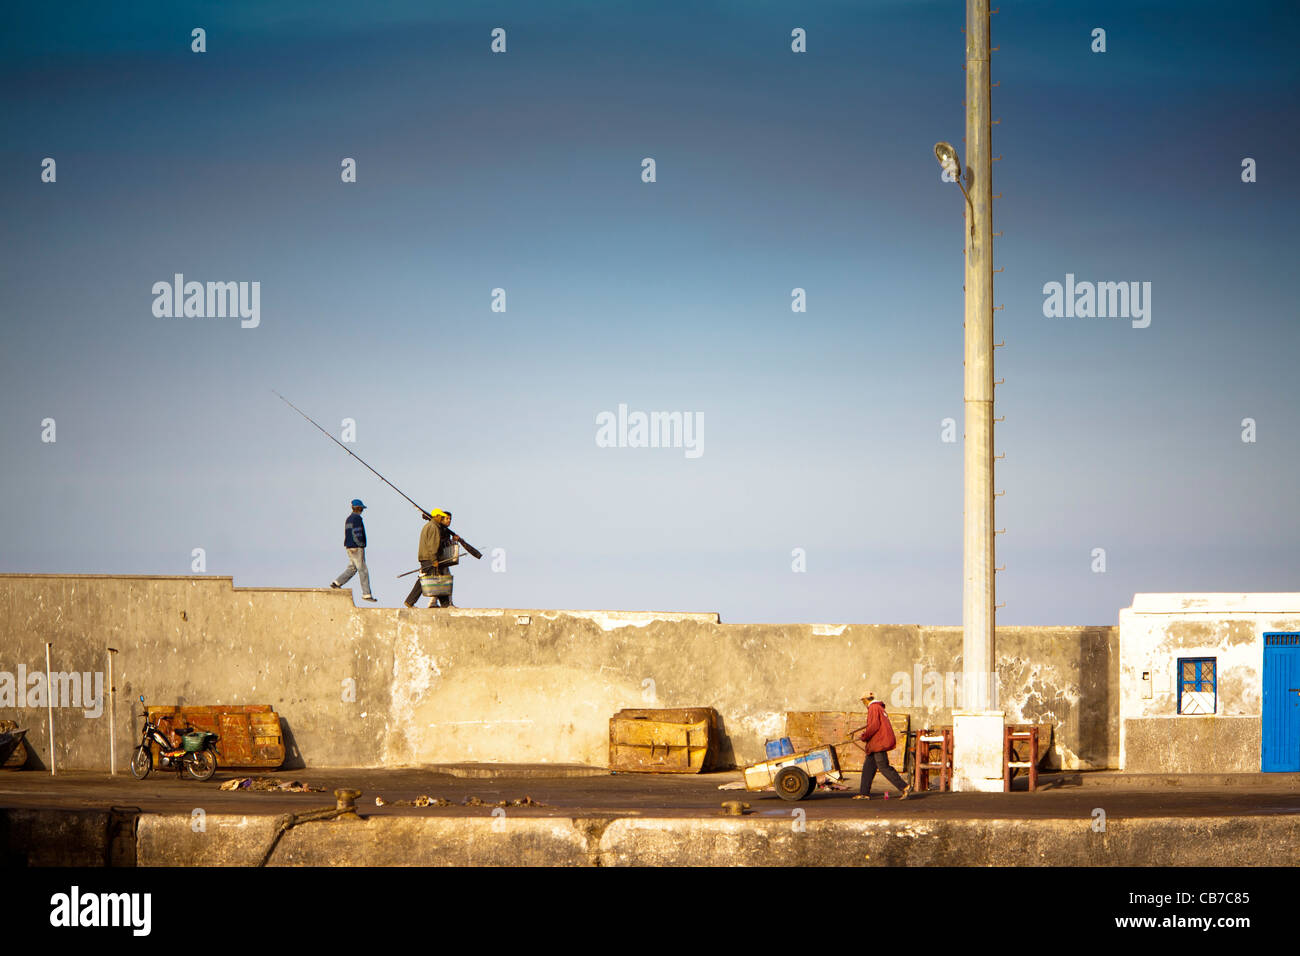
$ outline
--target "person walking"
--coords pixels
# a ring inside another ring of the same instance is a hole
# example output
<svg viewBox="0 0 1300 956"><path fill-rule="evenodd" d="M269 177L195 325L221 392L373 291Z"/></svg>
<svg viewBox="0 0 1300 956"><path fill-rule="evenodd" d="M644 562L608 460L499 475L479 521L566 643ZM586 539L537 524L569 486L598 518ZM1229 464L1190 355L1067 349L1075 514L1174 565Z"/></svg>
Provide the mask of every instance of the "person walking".
<svg viewBox="0 0 1300 956"><path fill-rule="evenodd" d="M364 555L366 544L365 530L362 518L362 512L366 507L360 499L353 499L351 503L351 512L345 520L345 536L344 545L350 564L331 584L332 588L339 589L359 572L364 600L374 602L378 600L371 593L369 577Z"/></svg>
<svg viewBox="0 0 1300 956"><path fill-rule="evenodd" d="M868 720L860 736L866 752L859 791L854 799L870 799L870 790L878 769L900 793L900 799L907 799L911 792L911 787L907 785L889 763L888 752L896 746L896 737L882 701L876 699L874 693L869 693L861 699L867 706Z"/></svg>
<svg viewBox="0 0 1300 956"><path fill-rule="evenodd" d="M413 608L422 594L422 585L419 576L445 574L450 578L450 567L458 562L456 551L456 536L447 531L451 521L451 513L435 508L431 514L425 516L427 520L420 534L417 556L420 566L420 572L405 602L405 606ZM430 607L453 607L450 592L446 596L430 598Z"/></svg>

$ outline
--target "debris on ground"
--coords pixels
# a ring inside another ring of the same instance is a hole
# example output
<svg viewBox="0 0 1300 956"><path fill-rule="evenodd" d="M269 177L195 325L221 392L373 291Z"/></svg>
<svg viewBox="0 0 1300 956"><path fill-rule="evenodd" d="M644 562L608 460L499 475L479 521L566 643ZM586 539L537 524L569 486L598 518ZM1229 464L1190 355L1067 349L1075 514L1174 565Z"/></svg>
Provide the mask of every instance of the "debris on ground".
<svg viewBox="0 0 1300 956"><path fill-rule="evenodd" d="M381 797L376 797L376 806L405 807L417 807L422 808L431 806L438 807L450 806L451 802L441 798L435 798L423 793L412 800L385 800Z"/></svg>
<svg viewBox="0 0 1300 956"><path fill-rule="evenodd" d="M275 777L261 776L257 777L234 778L221 784L219 790L226 791L247 790L285 792L324 792L324 788L314 788L302 782L293 780L282 780Z"/></svg>
<svg viewBox="0 0 1300 956"><path fill-rule="evenodd" d="M718 790L744 790L746 787L743 781L732 781L734 782L725 783L718 786Z"/></svg>
<svg viewBox="0 0 1300 956"><path fill-rule="evenodd" d="M546 805L534 800L526 794L523 798L493 802L484 801L475 796L466 797L461 806L476 807L541 807Z"/></svg>
<svg viewBox="0 0 1300 956"><path fill-rule="evenodd" d="M376 806L403 807L447 807L453 805L451 801L422 794L411 800L386 800L381 797L376 797ZM492 802L485 801L475 796L468 797L459 805L469 807L541 807L545 805L526 795L522 798Z"/></svg>

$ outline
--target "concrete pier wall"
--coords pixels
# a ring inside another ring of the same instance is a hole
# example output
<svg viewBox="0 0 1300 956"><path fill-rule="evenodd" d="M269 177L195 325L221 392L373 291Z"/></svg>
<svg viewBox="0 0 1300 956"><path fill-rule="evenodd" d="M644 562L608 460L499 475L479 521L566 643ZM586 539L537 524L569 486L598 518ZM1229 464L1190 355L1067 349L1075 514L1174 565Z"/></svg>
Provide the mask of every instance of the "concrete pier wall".
<svg viewBox="0 0 1300 956"><path fill-rule="evenodd" d="M55 754L62 769L108 769L110 731L106 648L115 647L117 762L123 773L138 732L139 694L152 704L271 704L283 719L290 765L367 767L474 761L606 764L609 719L619 708L713 706L723 718L723 761L743 763L761 759L765 739L783 734L786 710L853 710L864 691L873 689L896 712L909 712L914 726L950 723L961 667L959 626L823 624L726 624L713 614L515 609L411 610L355 607L350 591L237 588L225 577L0 575L0 715L26 728L34 765L48 767L51 754L45 699L33 706L50 641L55 688ZM1011 721L1053 723L1052 765L1070 770L1118 767L1118 627L999 627L1000 704ZM96 674L104 675L103 702L95 703Z"/></svg>
<svg viewBox="0 0 1300 956"><path fill-rule="evenodd" d="M1092 818L989 817L922 819L892 818L810 818L798 829L784 813L779 817L627 817L589 816L425 817L375 816L364 820L311 822L287 831L274 847L270 866L765 866L891 866L1111 867L1120 866L1259 867L1290 861L1279 853L1300 843L1300 814L1112 818L1104 832L1094 831ZM18 866L255 866L266 854L278 827L272 815L207 815L205 830L196 833L190 813L150 813L89 810L0 810L0 865Z"/></svg>

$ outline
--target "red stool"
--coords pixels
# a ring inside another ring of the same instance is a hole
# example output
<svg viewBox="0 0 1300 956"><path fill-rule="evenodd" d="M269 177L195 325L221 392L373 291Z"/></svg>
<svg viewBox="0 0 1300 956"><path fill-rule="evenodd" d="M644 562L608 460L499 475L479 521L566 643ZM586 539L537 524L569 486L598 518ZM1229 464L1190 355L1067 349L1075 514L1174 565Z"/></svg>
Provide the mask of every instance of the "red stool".
<svg viewBox="0 0 1300 956"><path fill-rule="evenodd" d="M918 791L925 791L929 789L929 771L939 771L940 791L952 791L952 772L953 730L949 727L937 731L924 730L917 733L914 745L913 765L914 789ZM931 745L936 743L940 745L940 758L938 762L929 762L929 753Z"/></svg>
<svg viewBox="0 0 1300 956"><path fill-rule="evenodd" d="M1019 730L1013 725L1007 725L1004 730L1004 792L1011 792L1012 769L1028 769L1028 787L1030 791L1037 791L1039 754L1038 726L1032 726ZM1029 741L1029 758L1028 762L1012 760L1014 743L1018 741Z"/></svg>

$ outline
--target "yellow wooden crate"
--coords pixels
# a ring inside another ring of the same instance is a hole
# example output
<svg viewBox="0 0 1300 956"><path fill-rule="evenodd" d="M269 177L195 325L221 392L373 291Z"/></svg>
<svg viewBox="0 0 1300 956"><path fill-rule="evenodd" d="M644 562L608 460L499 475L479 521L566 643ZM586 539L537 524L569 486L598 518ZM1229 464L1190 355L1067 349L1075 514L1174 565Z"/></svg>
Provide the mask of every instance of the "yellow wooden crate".
<svg viewBox="0 0 1300 956"><path fill-rule="evenodd" d="M622 710L610 719L609 767L614 770L640 772L696 773L711 768L715 758L718 719L712 708L676 708L647 710Z"/></svg>

